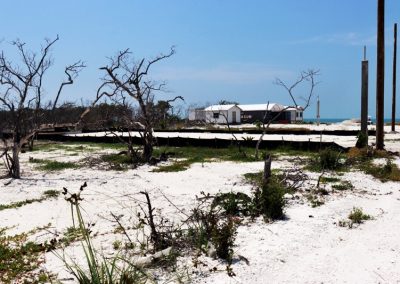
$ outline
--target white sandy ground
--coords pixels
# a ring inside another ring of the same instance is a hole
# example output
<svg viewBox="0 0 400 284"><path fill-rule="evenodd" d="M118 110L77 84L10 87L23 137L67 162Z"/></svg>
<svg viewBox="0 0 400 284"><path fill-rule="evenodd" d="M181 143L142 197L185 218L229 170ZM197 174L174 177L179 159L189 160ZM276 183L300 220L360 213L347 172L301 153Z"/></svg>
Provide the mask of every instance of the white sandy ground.
<svg viewBox="0 0 400 284"><path fill-rule="evenodd" d="M237 277L230 278L224 271L225 263L205 257L201 258L208 266L200 270L191 268L191 257L184 256L179 259L180 269L187 265L192 282L197 283L400 283L400 184L392 182L383 183L361 172L350 172L341 177L354 185L356 190L328 195L324 205L313 209L304 198L290 197L286 213L288 220L267 224L260 219L239 227L235 247L236 259L232 267ZM222 162L194 164L187 171L172 173L156 173L151 171L154 167L145 166L124 172L95 170L84 168L50 173L34 170L34 164L28 162L29 157L79 162L83 155L69 156L68 152L59 150L50 152L34 152L22 154L23 178L5 186L6 180L0 181L0 203L4 204L40 197L45 190L53 189L61 190L64 186L75 192L85 180L89 186L83 191L85 218L95 224L94 232L99 234L95 241L96 246L108 255L112 252L112 241L125 240L122 235L113 233L117 224L110 221L110 212L124 215L122 222L126 225L134 224L134 216L143 197L139 192L143 190L149 191L154 207L159 208L164 216L177 220L184 218L175 206L187 214L195 203L195 196L202 191L209 193L236 191L251 192L251 186L243 182L243 174L263 170L262 162L246 163ZM71 225L70 208L66 201L61 197L37 203L32 203L19 208L0 211L0 227L10 227L6 234L21 233L51 223L50 233L40 232L31 238L36 241L48 240L54 237L53 232L62 233ZM353 229L344 228L337 225L338 221L346 218L355 205L375 218ZM61 261L52 253L46 253L43 268L58 275L62 282L71 283ZM82 252L78 242L67 249L66 253L78 261L82 261ZM273 168L291 167L291 163L285 160L273 161ZM238 254L248 259L250 264L237 259ZM213 273L207 271L215 266L221 271ZM314 184L318 175L310 174ZM400 165L400 159L396 158L395 163ZM398 147L399 141L392 144ZM175 204L170 203L163 194ZM134 231L130 231L134 239Z"/></svg>
<svg viewBox="0 0 400 284"><path fill-rule="evenodd" d="M268 134L263 137L263 141L278 141L327 142L333 142L343 147L347 148L352 147L356 144L357 138L356 136L319 135L317 134L308 135L282 134ZM153 136L163 138L174 138L179 137L183 138L206 139L217 139L234 140L232 134L226 133L194 133L187 132L183 133L177 132L155 132ZM339 124L319 125L302 125L283 124L275 125L271 128L305 128L313 130L359 130L360 126L353 123L337 123ZM385 148L390 151L396 152L400 152L400 126L397 126L398 131L394 133L391 132L390 126L385 126ZM66 136L87 137L99 137L119 135L122 136L127 136L130 134L126 133L94 132L92 133L88 133L66 134ZM256 141L260 138L261 134L250 134L244 133L242 134L235 134L236 138L240 140L251 138ZM375 141L375 137L371 136L369 138L369 144L372 145ZM139 132L131 132L130 135L134 137L138 137L140 136ZM368 129L375 129L375 126L370 125Z"/></svg>

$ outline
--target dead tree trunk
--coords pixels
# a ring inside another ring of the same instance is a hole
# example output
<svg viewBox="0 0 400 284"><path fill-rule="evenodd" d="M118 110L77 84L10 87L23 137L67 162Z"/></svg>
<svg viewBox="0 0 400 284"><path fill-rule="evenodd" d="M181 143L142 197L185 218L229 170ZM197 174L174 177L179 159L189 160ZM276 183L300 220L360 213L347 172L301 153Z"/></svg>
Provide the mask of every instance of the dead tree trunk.
<svg viewBox="0 0 400 284"><path fill-rule="evenodd" d="M272 159L270 154L268 154L265 159L264 164L263 180L263 184L265 185L268 184L269 180L271 176L271 167Z"/></svg>
<svg viewBox="0 0 400 284"><path fill-rule="evenodd" d="M12 158L10 172L12 177L18 179L21 177L20 170L19 151L20 153L20 142L17 136L19 135L17 133L14 138L12 150Z"/></svg>
<svg viewBox="0 0 400 284"><path fill-rule="evenodd" d="M146 214L148 223L151 229L150 238L154 246L154 251L156 251L160 249L163 249L162 242L159 234L156 228L154 221L154 217L153 213L154 209L152 206L148 192L143 191L139 192L144 195L145 195L148 208L148 213Z"/></svg>

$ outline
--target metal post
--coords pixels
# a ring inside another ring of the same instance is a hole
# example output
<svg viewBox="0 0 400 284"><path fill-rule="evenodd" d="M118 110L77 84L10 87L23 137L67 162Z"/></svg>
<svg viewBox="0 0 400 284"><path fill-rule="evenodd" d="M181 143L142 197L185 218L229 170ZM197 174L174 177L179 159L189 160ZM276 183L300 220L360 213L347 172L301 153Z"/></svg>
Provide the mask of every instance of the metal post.
<svg viewBox="0 0 400 284"><path fill-rule="evenodd" d="M385 6L385 0L378 0L377 27L377 67L376 90L376 148L383 151L384 145L384 79L384 65L385 55L384 28Z"/></svg>
<svg viewBox="0 0 400 284"><path fill-rule="evenodd" d="M362 62L362 68L361 99L361 133L365 134L367 139L366 143L367 144L362 146L367 146L368 144L368 70L368 60L366 60L366 47L364 47L364 59Z"/></svg>
<svg viewBox="0 0 400 284"><path fill-rule="evenodd" d="M393 61L393 80L392 85L393 83L392 103L392 112L391 131L394 132L395 132L395 128L396 110L396 75L397 69L396 71L397 59L397 23L395 23L394 26L394 42Z"/></svg>

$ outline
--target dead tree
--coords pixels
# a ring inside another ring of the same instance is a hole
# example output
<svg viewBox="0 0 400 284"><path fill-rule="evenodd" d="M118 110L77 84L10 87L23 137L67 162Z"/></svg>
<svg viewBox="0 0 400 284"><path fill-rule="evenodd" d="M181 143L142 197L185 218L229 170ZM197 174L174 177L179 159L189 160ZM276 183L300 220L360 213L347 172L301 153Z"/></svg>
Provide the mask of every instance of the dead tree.
<svg viewBox="0 0 400 284"><path fill-rule="evenodd" d="M139 61L132 60L131 56L131 52L127 49L118 53L115 57L111 58L109 65L99 68L106 73L103 79L103 82L98 91L98 95L105 95L111 98L119 97L121 101L131 100L138 105L139 115L130 119L130 123L133 128L139 129L143 147L141 155L134 160L146 162L150 162L152 157L154 141L153 132L156 117L153 109L155 92L164 91L165 84L153 81L148 78L150 69L153 65L172 56L175 52L173 47L168 54L160 54L153 59L148 61L144 58ZM180 95L174 99L168 102L171 102L177 99L183 99Z"/></svg>
<svg viewBox="0 0 400 284"><path fill-rule="evenodd" d="M319 82L316 81L316 76L320 75L319 70L310 69L306 71L302 71L300 75L297 79L293 84L289 85L278 78L275 80L275 84L284 88L288 93L296 109L300 107L304 110L308 108L311 102L311 99L313 95L314 89ZM307 96L302 96L297 99L294 92L297 86L305 82L309 82L309 90ZM298 103L298 99L300 99L304 102L303 106Z"/></svg>
<svg viewBox="0 0 400 284"><path fill-rule="evenodd" d="M45 110L51 109L51 105L55 108L57 104L64 86L73 83L73 80L85 65L80 61L66 67L64 71L69 80L61 83L60 87L52 102L43 102L43 81L46 73L53 63L50 54L50 49L59 39L58 35L54 40L46 40L39 53L32 52L27 50L24 43L18 40L11 44L16 48L21 60L21 65L13 64L2 51L0 55L0 109L5 109L7 112L7 128L10 129L12 136L11 150L12 154L9 159L11 168L9 169L10 175L14 178L20 178L21 174L19 159L19 154L23 146L28 143L39 132L49 127L49 121L43 121Z"/></svg>
<svg viewBox="0 0 400 284"><path fill-rule="evenodd" d="M314 94L315 87L320 83L315 78L320 75L319 70L310 69L306 71L302 71L300 75L297 79L293 84L289 85L278 78L275 80L275 84L284 88L288 93L291 99L296 110L296 120L297 118L297 110L301 109L304 111L310 106L311 100ZM267 120L269 112L269 101L267 106L262 123L263 132L262 132L256 145L255 158L258 159L259 155L259 148L264 136L269 128L271 123L275 121L279 117L281 113L287 110L290 106L284 108L279 111L277 115ZM302 105L299 104L294 91L299 85L308 81L309 86L309 90L306 97L303 96L299 98L305 103Z"/></svg>

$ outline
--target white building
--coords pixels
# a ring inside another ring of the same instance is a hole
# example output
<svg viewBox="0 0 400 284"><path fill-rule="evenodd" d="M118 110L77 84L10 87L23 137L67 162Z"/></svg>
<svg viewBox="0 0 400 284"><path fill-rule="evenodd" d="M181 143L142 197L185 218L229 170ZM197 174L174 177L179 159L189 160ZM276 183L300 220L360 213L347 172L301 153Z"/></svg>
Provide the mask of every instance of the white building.
<svg viewBox="0 0 400 284"><path fill-rule="evenodd" d="M235 105L213 105L203 109L195 109L189 110L189 120L194 121L203 121L209 123L224 124L228 123L232 124L249 123L262 122L265 118L265 122L271 120L275 123L288 123L303 122L303 107L297 107L286 106L276 103L270 103L268 104ZM268 111L267 115L264 114Z"/></svg>
<svg viewBox="0 0 400 284"><path fill-rule="evenodd" d="M284 107L286 108L285 112L286 112L291 123L292 122L302 122L303 120L303 111L304 111L302 107L298 106L296 110L296 107Z"/></svg>
<svg viewBox="0 0 400 284"><path fill-rule="evenodd" d="M241 122L241 109L236 105L231 104L233 105L213 105L208 107L204 109L205 119L206 122L220 124L240 124Z"/></svg>

